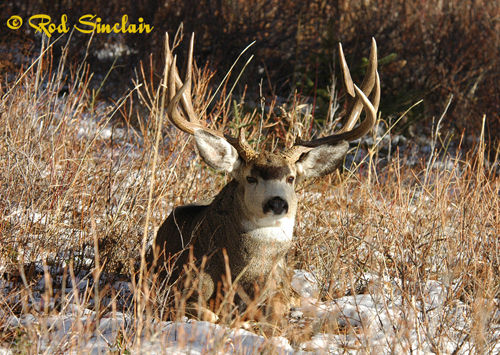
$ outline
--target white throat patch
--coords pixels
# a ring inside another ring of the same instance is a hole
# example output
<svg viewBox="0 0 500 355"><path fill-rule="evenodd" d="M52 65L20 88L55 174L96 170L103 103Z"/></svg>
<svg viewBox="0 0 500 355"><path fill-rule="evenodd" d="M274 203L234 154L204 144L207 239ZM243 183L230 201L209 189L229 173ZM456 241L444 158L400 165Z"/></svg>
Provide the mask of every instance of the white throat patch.
<svg viewBox="0 0 500 355"><path fill-rule="evenodd" d="M261 218L257 221L249 221L247 220L242 222L242 226L244 229L246 234L254 238L267 241L278 241L282 242L291 241L293 237L294 219L289 217L277 218L273 216Z"/></svg>

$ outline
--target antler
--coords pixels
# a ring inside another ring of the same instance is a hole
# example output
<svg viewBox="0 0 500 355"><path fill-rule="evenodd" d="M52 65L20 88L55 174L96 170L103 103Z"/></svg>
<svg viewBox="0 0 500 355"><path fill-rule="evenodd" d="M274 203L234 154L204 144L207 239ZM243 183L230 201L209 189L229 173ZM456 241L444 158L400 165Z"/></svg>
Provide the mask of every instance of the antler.
<svg viewBox="0 0 500 355"><path fill-rule="evenodd" d="M338 132L329 136L308 141L296 140L293 146L283 153L292 161L297 161L303 153L307 152L313 148L322 145L332 145L342 141L351 141L359 138L365 135L373 126L376 120L376 116L380 100L380 81L377 69L377 49L375 39L372 38L372 44L367 72L360 89L353 83L350 74L343 52L341 44L339 42L339 53L341 66L343 70L345 87L347 91L351 96L356 97L356 100L352 106L348 119L343 128ZM354 127L363 107L367 117L355 128ZM366 97L371 94L370 99ZM375 86L375 90L372 91Z"/></svg>
<svg viewBox="0 0 500 355"><path fill-rule="evenodd" d="M241 158L247 162L251 160L257 155L247 142L245 138L244 130L240 129L238 137L234 137L217 130L211 129L201 123L193 108L191 97L191 82L194 39L194 33L191 37L188 58L188 63L184 83L181 81L176 64L176 56L174 56L168 42L168 35L167 33L165 49L166 47L166 68L168 75L168 97L169 101L167 109L167 115L171 122L179 129L189 134L193 135L196 130L201 130L224 139L232 145L237 151ZM183 114L180 113L178 107L180 102Z"/></svg>

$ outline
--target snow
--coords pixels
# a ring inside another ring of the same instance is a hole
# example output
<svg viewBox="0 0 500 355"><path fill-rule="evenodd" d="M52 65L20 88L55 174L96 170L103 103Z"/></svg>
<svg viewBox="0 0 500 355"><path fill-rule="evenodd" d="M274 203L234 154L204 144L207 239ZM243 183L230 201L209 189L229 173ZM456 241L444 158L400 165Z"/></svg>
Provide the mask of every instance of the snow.
<svg viewBox="0 0 500 355"><path fill-rule="evenodd" d="M245 330L241 329L231 329L218 325L206 322L189 321L186 323L173 323L165 324L161 332L163 338L161 342L168 344L166 353L191 354L220 353L227 353L250 354L260 353L264 348L269 349L273 349L273 352L279 354L292 354L293 350L289 343L285 338L279 337L275 337L268 339ZM155 344L149 341L150 350L146 345L146 353L155 348ZM160 353L164 350L160 347Z"/></svg>
<svg viewBox="0 0 500 355"><path fill-rule="evenodd" d="M264 349L272 349L273 353L280 354L292 354L293 350L288 341L281 337L266 338L242 329L232 329L219 325L207 322L189 320L184 322L163 322L153 325L154 330L152 334L142 337L140 345L141 352L151 354L192 354L223 353L252 354L259 353ZM32 327L39 325L41 337L39 345L39 352L52 353L69 350L97 354L119 350L117 339L120 331L132 325L132 319L123 313L117 313L111 318L102 318L98 322L94 312L87 310L81 315L69 312L63 315L50 316L40 322L31 314L18 318L14 316L9 317L8 322L11 326L22 325ZM83 332L83 330L94 329L90 336L88 331Z"/></svg>
<svg viewBox="0 0 500 355"><path fill-rule="evenodd" d="M315 280L315 276L310 272L303 270L294 270L294 275L291 282L291 286L296 293L303 298L314 298L318 297L319 293L319 288Z"/></svg>
<svg viewBox="0 0 500 355"><path fill-rule="evenodd" d="M311 340L301 344L301 349L311 351L318 351L332 353L343 353L343 347L363 352L363 349L383 353L407 353L411 351L418 353L435 352L432 335L438 333L442 315L446 314L454 325L453 330L449 329L441 334L441 343L437 345L442 353L451 353L457 348L459 343L464 342L461 353L467 353L472 347L460 334L460 330L465 330L467 324L465 314L465 305L458 300L447 302L446 295L446 289L442 283L433 280L423 283L422 292L424 296L422 301L416 301L414 297L409 304L402 302L402 298L397 290L400 280L393 280L390 286L393 292L383 292L387 285L377 290L372 289L372 293L341 297L330 302L323 302L311 297L302 297L301 302L301 310L306 317L314 318L313 324L319 325L325 323L338 326L339 334L318 333L313 336ZM295 273L300 277L305 290L310 288L309 281L305 280L302 270ZM303 296L309 293L301 291ZM295 282L300 283L296 278Z"/></svg>
<svg viewBox="0 0 500 355"><path fill-rule="evenodd" d="M148 334L141 337L140 342L129 346L144 353L159 354L204 354L208 353L227 354L253 354L265 351L275 354L291 354L303 352L341 354L347 350L352 354L369 352L382 353L412 353L422 354L436 351L436 346L441 353L451 353L463 342L459 354L465 354L475 349L460 331L467 328L466 306L459 300L447 301L447 286L441 282L434 280L422 282L421 289L422 297L404 301L400 293L401 280L384 277L380 279L375 275L367 274L370 285L368 293L344 296L330 301L319 301L319 286L313 271L295 270L291 286L300 297L300 305L291 312L290 319L310 320L314 332L310 338L292 346L285 337L265 337L243 329L234 329L223 325L186 319L174 322L164 322L150 321L146 326ZM136 322L131 315L117 312L98 319L94 311L69 303L60 313L43 317L26 314L20 317L1 315L9 327L36 327L39 331L39 351L48 353L66 351L88 352L92 354L124 350L119 348L120 333L130 331ZM438 341L432 338L437 334L443 315L448 317L447 324L453 324L453 329L441 330ZM130 293L130 284L125 282L116 282L114 286ZM0 355L9 353L7 349L0 348ZM500 336L500 327L496 327L495 335ZM493 351L500 350L498 343Z"/></svg>

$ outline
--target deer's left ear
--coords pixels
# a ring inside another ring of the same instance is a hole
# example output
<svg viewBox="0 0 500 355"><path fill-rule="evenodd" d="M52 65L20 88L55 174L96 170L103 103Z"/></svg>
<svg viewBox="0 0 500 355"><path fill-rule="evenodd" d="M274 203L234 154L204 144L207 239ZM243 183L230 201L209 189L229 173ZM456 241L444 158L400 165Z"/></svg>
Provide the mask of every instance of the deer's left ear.
<svg viewBox="0 0 500 355"><path fill-rule="evenodd" d="M349 142L343 141L336 145L322 145L314 148L308 152L302 155L302 157L296 162L297 172L301 179L306 179L318 177L326 175L332 172L340 166L349 148Z"/></svg>

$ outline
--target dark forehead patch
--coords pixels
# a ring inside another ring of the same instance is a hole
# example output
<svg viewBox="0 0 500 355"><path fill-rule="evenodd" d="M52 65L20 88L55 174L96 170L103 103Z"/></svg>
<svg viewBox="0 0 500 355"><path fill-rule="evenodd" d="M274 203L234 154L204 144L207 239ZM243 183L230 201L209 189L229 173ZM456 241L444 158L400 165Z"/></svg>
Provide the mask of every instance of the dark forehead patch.
<svg viewBox="0 0 500 355"><path fill-rule="evenodd" d="M259 176L265 180L277 179L279 180L291 173L291 171L286 160L275 154L264 152L254 161L254 165L250 173L255 176Z"/></svg>
<svg viewBox="0 0 500 355"><path fill-rule="evenodd" d="M251 171L252 175L260 176L262 179L267 180L275 179L279 180L286 176L291 172L288 166L254 166Z"/></svg>

